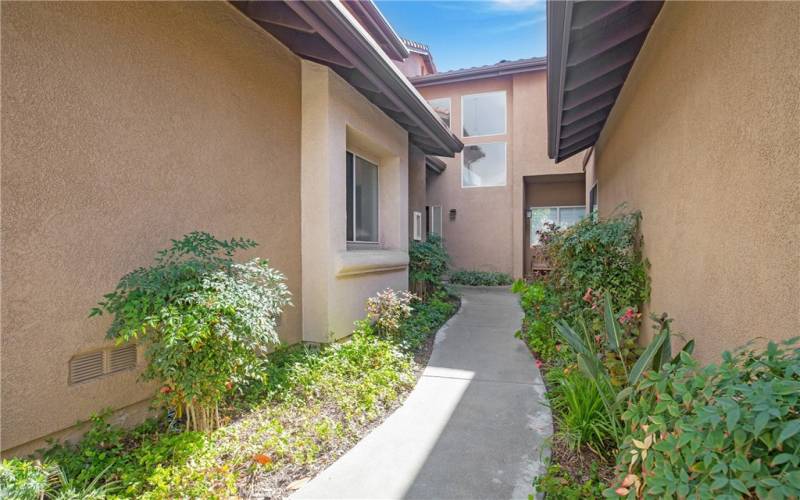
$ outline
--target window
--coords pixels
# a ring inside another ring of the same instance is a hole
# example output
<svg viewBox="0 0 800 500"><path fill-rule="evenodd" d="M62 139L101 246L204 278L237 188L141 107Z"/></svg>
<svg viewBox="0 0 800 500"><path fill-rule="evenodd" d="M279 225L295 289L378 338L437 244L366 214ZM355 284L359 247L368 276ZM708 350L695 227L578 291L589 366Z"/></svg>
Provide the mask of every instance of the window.
<svg viewBox="0 0 800 500"><path fill-rule="evenodd" d="M530 229L530 245L539 245L539 238L538 231L543 230L546 223L553 223L562 228L570 227L582 219L585 215L585 206L567 206L563 207L532 207L529 209Z"/></svg>
<svg viewBox="0 0 800 500"><path fill-rule="evenodd" d="M413 239L417 241L422 241L422 213L414 210L413 215Z"/></svg>
<svg viewBox="0 0 800 500"><path fill-rule="evenodd" d="M451 115L451 102L450 98L439 98L428 101L430 106L437 114L444 123L445 123L449 129L451 125L450 117Z"/></svg>
<svg viewBox="0 0 800 500"><path fill-rule="evenodd" d="M506 91L499 91L479 94L468 95L462 96L462 132L464 137L471 137L502 134L506 134Z"/></svg>
<svg viewBox="0 0 800 500"><path fill-rule="evenodd" d="M506 186L506 142L495 142L465 146L462 152L462 187L481 187Z"/></svg>
<svg viewBox="0 0 800 500"><path fill-rule="evenodd" d="M346 155L347 207L347 242L378 243L378 168L376 164L372 163L348 151Z"/></svg>
<svg viewBox="0 0 800 500"><path fill-rule="evenodd" d="M429 224L428 226L430 234L442 235L442 210L441 206L430 206L428 210L429 216Z"/></svg>

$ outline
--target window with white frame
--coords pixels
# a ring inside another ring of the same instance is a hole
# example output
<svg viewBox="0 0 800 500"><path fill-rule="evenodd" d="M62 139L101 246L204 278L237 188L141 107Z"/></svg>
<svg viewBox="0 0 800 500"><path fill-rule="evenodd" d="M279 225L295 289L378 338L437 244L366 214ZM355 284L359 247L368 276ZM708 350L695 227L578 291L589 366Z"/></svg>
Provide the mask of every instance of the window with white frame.
<svg viewBox="0 0 800 500"><path fill-rule="evenodd" d="M506 142L493 142L465 146L462 152L462 187L489 187L506 185Z"/></svg>
<svg viewBox="0 0 800 500"><path fill-rule="evenodd" d="M429 218L429 222L428 226L430 234L442 235L442 206L429 206L428 209Z"/></svg>
<svg viewBox="0 0 800 500"><path fill-rule="evenodd" d="M464 137L471 137L506 134L506 91L496 91L486 93L467 95L462 96L461 104L462 124L462 132Z"/></svg>
<svg viewBox="0 0 800 500"><path fill-rule="evenodd" d="M413 215L413 239L417 241L422 241L422 213L414 210Z"/></svg>
<svg viewBox="0 0 800 500"><path fill-rule="evenodd" d="M431 107L437 114L444 123L445 123L449 129L451 125L451 98L439 98L435 99L432 99L428 101Z"/></svg>
<svg viewBox="0 0 800 500"><path fill-rule="evenodd" d="M379 213L378 202L379 198L378 165L348 151L346 155L347 209L347 241L355 243L379 243L379 226L378 221Z"/></svg>
<svg viewBox="0 0 800 500"><path fill-rule="evenodd" d="M570 227L579 221L586 215L585 210L585 206L558 206L554 207L531 207L528 214L530 223L530 245L539 245L539 236L538 232L544 229L546 223L553 223L562 228Z"/></svg>

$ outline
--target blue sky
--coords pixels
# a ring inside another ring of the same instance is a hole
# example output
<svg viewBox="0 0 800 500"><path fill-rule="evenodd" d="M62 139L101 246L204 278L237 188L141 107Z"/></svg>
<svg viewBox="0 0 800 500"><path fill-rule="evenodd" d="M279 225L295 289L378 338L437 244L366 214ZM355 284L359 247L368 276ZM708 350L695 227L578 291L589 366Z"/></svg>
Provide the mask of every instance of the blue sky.
<svg viewBox="0 0 800 500"><path fill-rule="evenodd" d="M399 35L429 45L438 70L443 71L495 63L503 59L514 59L546 55L546 41L545 2L541 0L436 1L377 0L376 4L395 29Z"/></svg>

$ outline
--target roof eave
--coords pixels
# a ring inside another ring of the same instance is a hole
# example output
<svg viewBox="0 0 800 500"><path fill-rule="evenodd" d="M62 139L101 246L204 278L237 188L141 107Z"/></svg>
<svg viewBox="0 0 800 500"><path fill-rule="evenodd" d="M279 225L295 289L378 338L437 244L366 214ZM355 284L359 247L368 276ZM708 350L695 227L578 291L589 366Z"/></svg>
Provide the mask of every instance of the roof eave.
<svg viewBox="0 0 800 500"><path fill-rule="evenodd" d="M473 80L506 76L520 73L536 71L543 71L547 69L546 58L533 58L520 61L514 61L507 63L503 63L482 67L457 70L410 78L409 80L418 88L428 86L455 83Z"/></svg>
<svg viewBox="0 0 800 500"><path fill-rule="evenodd" d="M548 111L548 156L558 163L594 145L600 136L610 113L655 19L661 10L663 1L580 2L573 0L547 2L548 73L547 77Z"/></svg>
<svg viewBox="0 0 800 500"><path fill-rule="evenodd" d="M425 153L451 157L463 149L463 144L438 117L425 100L356 21L349 14L339 0L322 2L291 2L287 4L317 28L325 39L340 51L395 104L423 131L432 139L434 143L417 144Z"/></svg>

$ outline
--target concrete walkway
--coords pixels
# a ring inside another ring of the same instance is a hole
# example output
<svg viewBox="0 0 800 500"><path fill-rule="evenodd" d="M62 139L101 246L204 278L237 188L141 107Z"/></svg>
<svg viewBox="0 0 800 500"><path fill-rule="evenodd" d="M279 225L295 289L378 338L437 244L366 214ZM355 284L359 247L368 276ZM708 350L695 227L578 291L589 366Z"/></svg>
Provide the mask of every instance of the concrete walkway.
<svg viewBox="0 0 800 500"><path fill-rule="evenodd" d="M512 335L520 326L523 315L516 298L507 288L482 288L464 287L461 310L437 334L433 353L421 379L404 404L346 454L293 495L295 499L405 498L416 499L526 499L532 491L531 481L541 468L543 442L552 432L550 412L544 404L544 385L526 346Z"/></svg>

